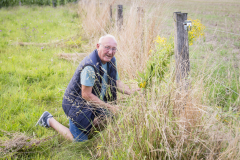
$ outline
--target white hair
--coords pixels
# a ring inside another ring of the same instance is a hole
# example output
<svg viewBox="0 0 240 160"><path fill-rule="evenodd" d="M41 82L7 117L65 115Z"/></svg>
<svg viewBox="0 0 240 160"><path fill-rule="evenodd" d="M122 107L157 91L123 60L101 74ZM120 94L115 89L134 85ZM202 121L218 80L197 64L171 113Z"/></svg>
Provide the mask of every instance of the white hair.
<svg viewBox="0 0 240 160"><path fill-rule="evenodd" d="M101 43L102 42L104 38L110 37L110 38L114 39L115 42L117 43L117 42L114 36L110 34L107 34L101 37L100 38L98 42L99 43Z"/></svg>

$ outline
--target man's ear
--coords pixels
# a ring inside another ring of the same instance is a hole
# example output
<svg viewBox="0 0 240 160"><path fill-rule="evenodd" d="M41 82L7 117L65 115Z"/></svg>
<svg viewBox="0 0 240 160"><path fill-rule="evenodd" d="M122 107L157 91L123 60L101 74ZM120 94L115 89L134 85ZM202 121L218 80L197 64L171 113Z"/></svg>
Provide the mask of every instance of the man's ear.
<svg viewBox="0 0 240 160"><path fill-rule="evenodd" d="M100 45L98 42L96 46L97 48L98 50L100 46Z"/></svg>

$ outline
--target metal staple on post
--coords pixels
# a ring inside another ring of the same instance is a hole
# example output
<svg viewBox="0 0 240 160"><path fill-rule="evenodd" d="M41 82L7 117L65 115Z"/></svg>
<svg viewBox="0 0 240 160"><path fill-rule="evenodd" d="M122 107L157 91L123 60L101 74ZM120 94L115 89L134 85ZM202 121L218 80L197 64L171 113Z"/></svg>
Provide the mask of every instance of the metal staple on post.
<svg viewBox="0 0 240 160"><path fill-rule="evenodd" d="M188 86L188 82L187 78L189 74L190 69L189 54L188 33L188 30L185 30L184 27L184 23L187 19L187 13L175 12L174 15L175 23L175 27L174 46L175 54L176 72L176 80L177 84L179 84L181 89L182 87L187 90Z"/></svg>
<svg viewBox="0 0 240 160"><path fill-rule="evenodd" d="M118 31L122 31L121 30L123 23L123 5L118 5L118 10L117 19L117 23Z"/></svg>

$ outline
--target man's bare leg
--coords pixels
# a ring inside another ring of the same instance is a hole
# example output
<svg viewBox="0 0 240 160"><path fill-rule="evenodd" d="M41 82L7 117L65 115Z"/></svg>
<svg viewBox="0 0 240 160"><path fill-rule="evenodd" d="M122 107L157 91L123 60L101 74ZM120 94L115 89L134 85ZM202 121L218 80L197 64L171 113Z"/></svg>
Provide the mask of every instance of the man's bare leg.
<svg viewBox="0 0 240 160"><path fill-rule="evenodd" d="M52 118L49 119L49 123L52 128L54 129L61 135L68 140L73 141L73 139L74 139L72 134L69 129L69 128L66 127L61 124L52 117Z"/></svg>

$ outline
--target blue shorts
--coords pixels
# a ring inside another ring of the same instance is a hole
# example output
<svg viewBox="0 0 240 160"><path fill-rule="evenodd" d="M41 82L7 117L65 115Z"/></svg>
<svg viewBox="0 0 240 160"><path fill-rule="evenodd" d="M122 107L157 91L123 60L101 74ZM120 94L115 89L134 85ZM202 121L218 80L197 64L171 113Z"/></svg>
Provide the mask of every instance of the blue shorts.
<svg viewBox="0 0 240 160"><path fill-rule="evenodd" d="M74 141L78 142L82 142L88 140L88 135L87 135L80 130L69 118L69 127L70 131L72 134L74 138Z"/></svg>
<svg viewBox="0 0 240 160"><path fill-rule="evenodd" d="M86 130L85 132L79 129L76 124L74 124L72 120L69 119L69 127L70 131L72 134L74 138L74 141L78 142L82 142L88 140L88 134L90 131L89 129L86 133ZM100 110L96 110L98 111L96 112L99 117L113 117L113 114L109 111L106 109L98 109ZM90 125L90 122L89 123Z"/></svg>

